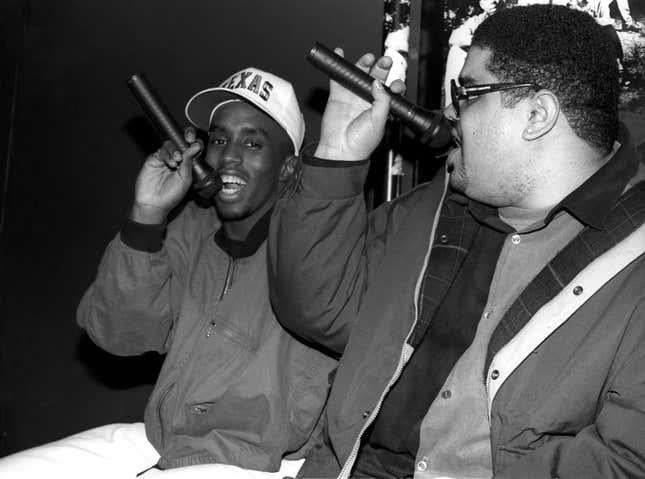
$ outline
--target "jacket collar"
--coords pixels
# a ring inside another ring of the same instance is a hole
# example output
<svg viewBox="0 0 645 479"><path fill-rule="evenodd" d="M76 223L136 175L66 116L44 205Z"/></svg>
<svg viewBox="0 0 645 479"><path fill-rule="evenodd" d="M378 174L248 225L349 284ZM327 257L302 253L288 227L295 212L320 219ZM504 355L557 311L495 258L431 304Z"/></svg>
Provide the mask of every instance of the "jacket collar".
<svg viewBox="0 0 645 479"><path fill-rule="evenodd" d="M559 212L566 211L584 224L598 230L603 229L607 216L623 192L628 182L636 173L638 166L638 158L633 149L629 135L625 128L620 128L619 133L619 148L605 164L581 185L552 209L545 219L546 224Z"/></svg>
<svg viewBox="0 0 645 479"><path fill-rule="evenodd" d="M273 209L272 208L260 218L252 228L246 238L241 241L234 240L227 237L223 227L222 227L214 234L214 240L217 245L232 258L235 259L252 256L266 239L268 235L270 220Z"/></svg>

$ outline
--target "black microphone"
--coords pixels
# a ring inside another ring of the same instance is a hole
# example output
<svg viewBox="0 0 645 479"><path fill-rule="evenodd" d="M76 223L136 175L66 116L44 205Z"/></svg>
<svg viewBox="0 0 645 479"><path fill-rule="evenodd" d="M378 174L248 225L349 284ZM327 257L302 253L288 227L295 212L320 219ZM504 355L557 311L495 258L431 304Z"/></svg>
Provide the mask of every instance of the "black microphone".
<svg viewBox="0 0 645 479"><path fill-rule="evenodd" d="M449 123L440 111L430 111L412 103L399 94L395 94L385 87L391 97L390 112L412 131L420 142L432 148L441 148L449 144L452 140ZM325 46L317 42L307 55L307 60L314 66L331 78L366 101L372 102L371 88L374 78Z"/></svg>
<svg viewBox="0 0 645 479"><path fill-rule="evenodd" d="M158 129L169 138L182 153L188 149L188 145L185 141L181 130L143 75L136 74L127 79L127 84L145 112ZM202 198L209 199L215 195L222 187L221 177L211 167L199 158L195 158L192 165L193 175L193 187Z"/></svg>

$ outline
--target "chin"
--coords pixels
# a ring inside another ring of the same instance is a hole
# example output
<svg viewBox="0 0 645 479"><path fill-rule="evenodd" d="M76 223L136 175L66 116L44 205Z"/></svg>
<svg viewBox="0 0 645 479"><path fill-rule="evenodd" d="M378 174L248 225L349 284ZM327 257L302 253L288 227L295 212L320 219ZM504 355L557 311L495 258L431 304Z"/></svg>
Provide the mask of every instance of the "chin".
<svg viewBox="0 0 645 479"><path fill-rule="evenodd" d="M467 197L471 199L495 208L503 207L512 204L499 190L492 190L488 187L476 189L471 187L469 190L464 193Z"/></svg>
<svg viewBox="0 0 645 479"><path fill-rule="evenodd" d="M249 215L247 209L244 205L237 205L225 203L216 202L216 208L219 218L223 221L233 221L243 219Z"/></svg>

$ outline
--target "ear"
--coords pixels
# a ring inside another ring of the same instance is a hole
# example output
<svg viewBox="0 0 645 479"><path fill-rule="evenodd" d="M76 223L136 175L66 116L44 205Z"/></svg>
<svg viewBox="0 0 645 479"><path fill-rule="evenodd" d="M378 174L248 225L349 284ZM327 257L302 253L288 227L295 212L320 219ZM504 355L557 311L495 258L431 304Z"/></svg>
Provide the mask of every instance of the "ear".
<svg viewBox="0 0 645 479"><path fill-rule="evenodd" d="M527 123L522 135L523 139L530 141L540 138L549 132L556 125L560 111L560 107L558 99L553 93L548 90L539 90L529 101L529 115Z"/></svg>
<svg viewBox="0 0 645 479"><path fill-rule="evenodd" d="M297 156L292 154L287 157L282 164L279 175L279 182L285 182L289 181L292 177L295 171L298 158Z"/></svg>

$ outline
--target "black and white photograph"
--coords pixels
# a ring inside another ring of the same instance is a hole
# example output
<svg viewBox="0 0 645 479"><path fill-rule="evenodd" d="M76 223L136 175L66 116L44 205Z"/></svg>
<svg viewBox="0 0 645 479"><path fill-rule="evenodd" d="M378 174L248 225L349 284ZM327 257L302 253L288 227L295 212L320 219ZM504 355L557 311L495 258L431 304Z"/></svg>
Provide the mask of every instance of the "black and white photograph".
<svg viewBox="0 0 645 479"><path fill-rule="evenodd" d="M238 0L226 3L209 0L3 0L0 9L0 479L645 479L645 0Z"/></svg>

